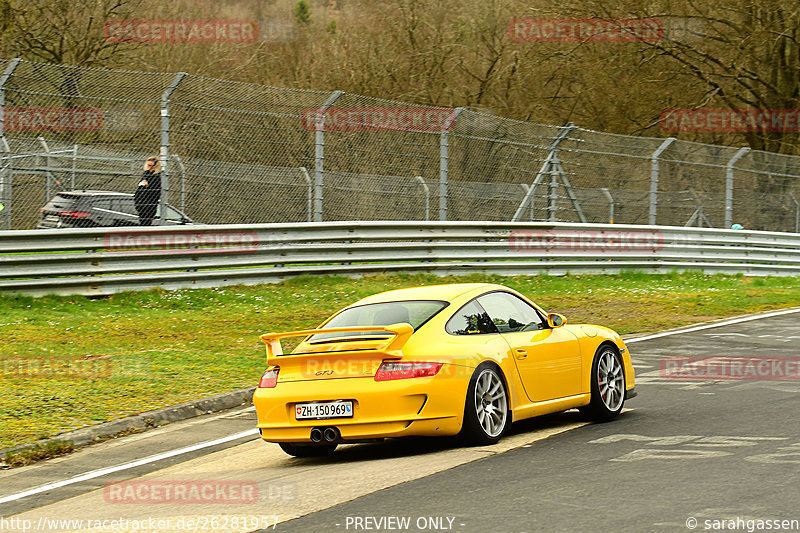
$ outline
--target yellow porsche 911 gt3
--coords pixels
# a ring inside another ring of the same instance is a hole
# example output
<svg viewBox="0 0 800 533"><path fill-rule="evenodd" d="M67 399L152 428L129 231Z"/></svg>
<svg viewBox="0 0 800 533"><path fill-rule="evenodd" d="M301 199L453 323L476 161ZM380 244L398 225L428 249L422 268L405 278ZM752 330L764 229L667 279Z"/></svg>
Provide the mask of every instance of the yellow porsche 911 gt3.
<svg viewBox="0 0 800 533"><path fill-rule="evenodd" d="M331 453L338 445L389 437L459 435L472 444L493 444L501 438L512 421L575 408L594 420L609 420L621 413L625 400L634 396L634 370L625 344L617 333L607 328L590 325L568 325L560 314L548 314L516 291L496 284L452 284L395 290L367 297L334 314L317 329L264 335L268 365L253 396L262 440L278 443L291 456L306 457ZM289 355L282 352L281 338L305 337Z"/></svg>

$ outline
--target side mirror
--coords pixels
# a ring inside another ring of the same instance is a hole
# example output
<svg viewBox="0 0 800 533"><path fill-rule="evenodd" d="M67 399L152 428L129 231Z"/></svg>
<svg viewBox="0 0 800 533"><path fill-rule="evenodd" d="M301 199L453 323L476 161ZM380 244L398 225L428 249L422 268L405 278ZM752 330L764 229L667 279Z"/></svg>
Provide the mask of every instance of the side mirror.
<svg viewBox="0 0 800 533"><path fill-rule="evenodd" d="M555 328L563 326L567 323L567 319L563 315L555 313L550 313L547 317L547 323L550 328Z"/></svg>

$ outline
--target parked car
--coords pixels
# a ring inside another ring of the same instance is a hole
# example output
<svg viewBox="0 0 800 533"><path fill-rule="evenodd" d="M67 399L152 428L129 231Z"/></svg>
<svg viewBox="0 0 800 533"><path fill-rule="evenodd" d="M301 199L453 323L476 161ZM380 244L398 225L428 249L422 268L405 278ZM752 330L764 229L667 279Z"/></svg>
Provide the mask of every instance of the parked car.
<svg viewBox="0 0 800 533"><path fill-rule="evenodd" d="M60 192L56 195L41 209L42 217L37 227L41 229L62 228L110 227L117 226L139 226L139 217L134 206L134 194L107 191L77 190ZM194 224L195 222L172 206L167 205L167 214L165 221L167 225L173 225ZM161 215L160 205L153 221L154 226L160 225Z"/></svg>
<svg viewBox="0 0 800 533"><path fill-rule="evenodd" d="M388 437L461 435L468 443L495 444L513 421L574 408L593 420L610 420L621 413L625 400L636 396L634 371L627 348L620 336L609 328L591 325L567 325L564 316L547 312L516 291L496 284L454 284L395 290L367 297L336 313L316 329L283 333L269 333L260 337L267 344L267 367L253 396L262 440L278 443L285 452L298 458L331 453L338 445ZM283 354L280 340L289 337L305 337L291 353Z"/></svg>

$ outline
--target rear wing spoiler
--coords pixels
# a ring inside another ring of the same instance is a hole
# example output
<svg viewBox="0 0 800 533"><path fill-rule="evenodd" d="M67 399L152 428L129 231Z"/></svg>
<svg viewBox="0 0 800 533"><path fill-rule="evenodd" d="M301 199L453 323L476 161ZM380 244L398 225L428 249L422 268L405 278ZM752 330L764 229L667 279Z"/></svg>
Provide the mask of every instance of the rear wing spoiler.
<svg viewBox="0 0 800 533"><path fill-rule="evenodd" d="M279 333L268 333L260 336L261 340L266 344L267 360L268 365L278 364L280 356L287 357L283 355L280 339L285 338L331 333L350 333L382 331L394 335L385 343L374 350L382 353L387 357L400 359L403 355L401 350L415 330L409 323L398 323L387 326L361 326L325 328ZM318 354L309 352L308 354L291 354L292 357L302 357Z"/></svg>

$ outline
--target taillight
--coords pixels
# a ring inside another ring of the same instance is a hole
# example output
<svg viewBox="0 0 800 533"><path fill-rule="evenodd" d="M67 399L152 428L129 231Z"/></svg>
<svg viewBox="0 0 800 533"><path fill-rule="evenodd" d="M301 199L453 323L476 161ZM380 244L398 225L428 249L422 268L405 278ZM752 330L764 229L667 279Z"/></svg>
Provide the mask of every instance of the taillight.
<svg viewBox="0 0 800 533"><path fill-rule="evenodd" d="M70 218L86 218L90 216L90 213L86 212L78 211L61 211L59 214L60 216Z"/></svg>
<svg viewBox="0 0 800 533"><path fill-rule="evenodd" d="M375 381L384 381L433 376L437 374L443 365L443 363L411 362L398 362L384 361L379 368L375 376Z"/></svg>
<svg viewBox="0 0 800 533"><path fill-rule="evenodd" d="M270 369L265 372L260 379L258 387L261 388L274 388L276 387L279 370L279 368L275 367L277 368Z"/></svg>

